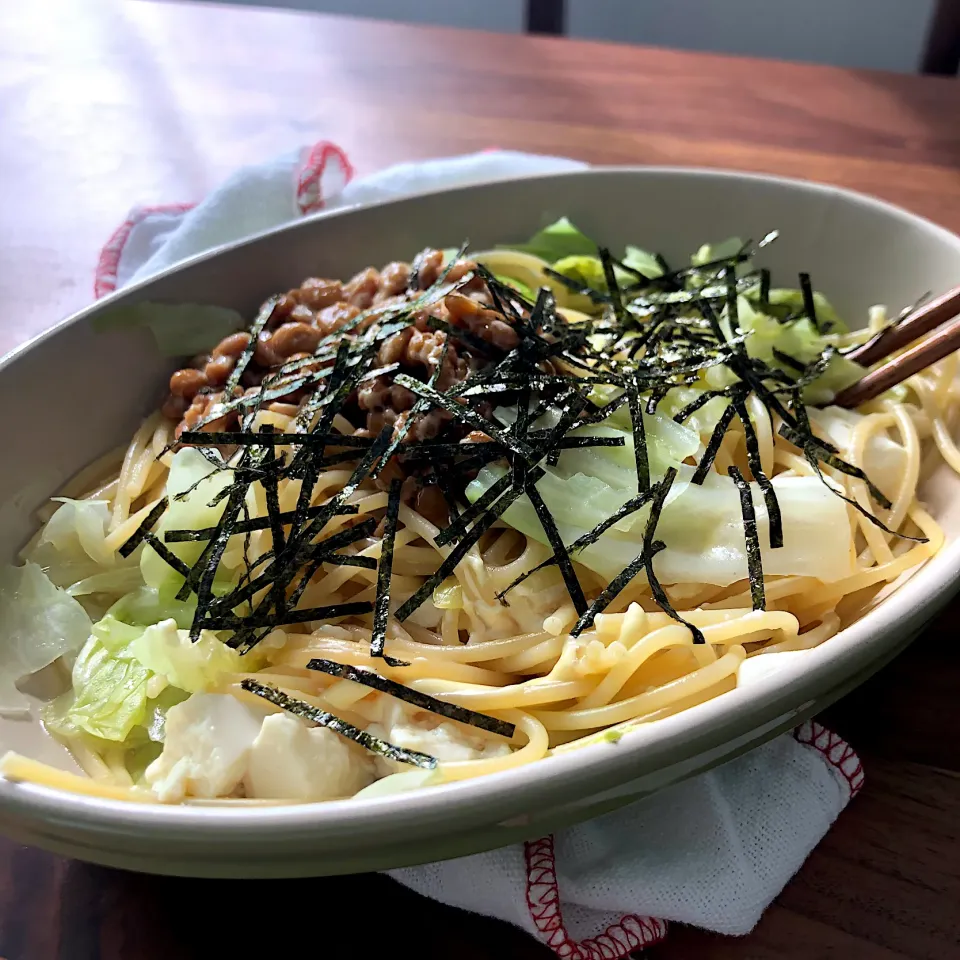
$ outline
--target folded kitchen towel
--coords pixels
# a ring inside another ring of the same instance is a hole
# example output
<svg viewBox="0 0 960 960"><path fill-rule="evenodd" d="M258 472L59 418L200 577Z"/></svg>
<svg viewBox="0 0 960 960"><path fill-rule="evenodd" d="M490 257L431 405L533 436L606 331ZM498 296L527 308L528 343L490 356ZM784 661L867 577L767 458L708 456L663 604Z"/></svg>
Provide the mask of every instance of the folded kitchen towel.
<svg viewBox="0 0 960 960"><path fill-rule="evenodd" d="M394 879L438 901L510 921L532 934L565 958L617 958L662 939L670 919L729 934L747 934L863 783L859 759L846 743L814 722L808 723L726 764L614 812L535 841L464 858L392 871ZM585 165L572 160L498 151L398 165L358 180L340 148L325 142L310 149L241 169L201 202L135 209L103 249L95 280L98 296L216 246L312 213L434 189L529 174L578 169Z"/></svg>

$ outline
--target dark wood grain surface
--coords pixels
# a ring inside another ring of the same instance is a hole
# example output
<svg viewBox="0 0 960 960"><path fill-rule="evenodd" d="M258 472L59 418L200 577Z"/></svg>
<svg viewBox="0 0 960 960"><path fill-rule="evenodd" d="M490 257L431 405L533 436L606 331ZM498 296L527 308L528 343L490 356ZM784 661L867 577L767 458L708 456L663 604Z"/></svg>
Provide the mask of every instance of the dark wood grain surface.
<svg viewBox="0 0 960 960"><path fill-rule="evenodd" d="M0 349L8 349L90 301L96 253L131 205L197 199L237 165L326 137L343 145L361 175L397 161L497 146L563 154L594 162L708 165L800 176L872 192L960 231L960 82L542 38L497 36L214 5L92 0L0 4ZM858 748L866 766L867 786L750 936L738 941L675 927L653 958L946 960L960 956L960 663L956 606L924 634L911 650L822 718ZM351 936L350 956L388 956L403 944L426 958L547 958L550 952L508 926L431 904L380 876L256 884L152 878L97 868L0 841L0 954L8 960L146 960L293 955L294 948L328 955L330 926Z"/></svg>

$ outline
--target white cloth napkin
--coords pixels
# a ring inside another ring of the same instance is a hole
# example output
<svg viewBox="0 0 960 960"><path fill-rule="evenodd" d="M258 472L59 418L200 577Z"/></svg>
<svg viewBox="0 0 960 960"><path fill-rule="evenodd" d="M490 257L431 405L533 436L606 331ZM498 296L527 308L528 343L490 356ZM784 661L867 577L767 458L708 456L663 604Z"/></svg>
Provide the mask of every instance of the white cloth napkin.
<svg viewBox="0 0 960 960"><path fill-rule="evenodd" d="M811 722L723 766L615 812L536 841L473 856L390 872L400 883L436 900L515 923L570 960L623 957L664 937L669 919L729 934L746 934L795 872L862 784L859 758L845 742L817 724ZM323 142L313 148L240 170L200 203L135 209L103 249L96 277L97 296L217 245L319 210L384 199L417 191L532 173L576 169L584 165L568 159L495 151L396 166L359 180L338 147Z"/></svg>

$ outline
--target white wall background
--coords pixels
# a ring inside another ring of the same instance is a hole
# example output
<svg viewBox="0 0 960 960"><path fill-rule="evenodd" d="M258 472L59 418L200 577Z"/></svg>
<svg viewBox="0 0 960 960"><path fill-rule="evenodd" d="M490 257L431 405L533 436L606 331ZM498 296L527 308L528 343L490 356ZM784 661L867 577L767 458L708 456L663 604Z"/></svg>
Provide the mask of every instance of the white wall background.
<svg viewBox="0 0 960 960"><path fill-rule="evenodd" d="M567 33L571 36L822 63L908 72L918 72L936 0L567 0ZM236 2L492 30L514 33L524 31L525 0L232 0Z"/></svg>

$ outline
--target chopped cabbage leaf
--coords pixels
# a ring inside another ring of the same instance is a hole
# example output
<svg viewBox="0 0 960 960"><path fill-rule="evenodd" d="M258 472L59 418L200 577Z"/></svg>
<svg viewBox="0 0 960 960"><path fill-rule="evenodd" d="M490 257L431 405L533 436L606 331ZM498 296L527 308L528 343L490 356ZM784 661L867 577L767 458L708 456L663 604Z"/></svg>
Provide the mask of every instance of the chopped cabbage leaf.
<svg viewBox="0 0 960 960"><path fill-rule="evenodd" d="M125 567L135 567L136 561L122 559L106 542L110 511L108 503L100 500L73 500L65 498L53 498L61 504L44 527L38 540L28 554L27 559L41 566L52 582L61 587L71 587L80 582L107 572L114 572Z"/></svg>
<svg viewBox="0 0 960 960"><path fill-rule="evenodd" d="M102 331L126 327L145 327L150 331L162 355L168 357L191 356L210 349L230 334L245 328L246 323L238 312L219 306L195 304L168 304L144 302L136 304L116 307L108 311L94 321L95 328Z"/></svg>
<svg viewBox="0 0 960 960"><path fill-rule="evenodd" d="M147 739L162 740L164 711L191 693L206 691L217 683L222 674L255 669L261 665L261 657L255 653L241 655L224 644L211 632L203 631L199 640L192 644L187 630L178 629L176 620L171 618L149 626L125 623L111 612L92 626L92 633L74 665L72 693L48 713L47 722L60 733L73 736L78 731L109 741L127 741L136 727L144 727Z"/></svg>
<svg viewBox="0 0 960 960"><path fill-rule="evenodd" d="M0 572L0 622L3 626L4 635L0 651L0 709L26 709L29 705L27 698L16 689L15 682L44 668L62 656L75 653L83 647L91 633L91 621L79 603L51 582L38 565L30 562L18 567L9 566Z"/></svg>
<svg viewBox="0 0 960 960"><path fill-rule="evenodd" d="M623 438L623 447L588 447L562 451L558 466L564 475L578 472L599 478L615 485L629 485L631 472L636 483L634 441L629 410L624 405L610 415L603 423L571 430L568 436L590 436ZM698 432L665 416L642 413L650 471L653 477L662 476L669 467L679 465L687 458L695 455L700 447L700 437ZM511 424L515 419L515 412L507 407L496 410L497 417ZM604 396L591 394L591 399L602 404L608 402ZM538 422L534 426L553 426L554 422Z"/></svg>
<svg viewBox="0 0 960 960"><path fill-rule="evenodd" d="M166 486L169 505L155 530L161 539L167 530L180 529L199 529L214 526L219 522L226 505L225 499L209 506L216 496L233 482L233 471L228 469L217 470L197 449L188 447L177 452L172 461ZM148 544L142 551L140 564L143 581L167 595L175 594L184 580ZM202 553L205 544L196 542L169 543L169 549L189 565L193 565ZM186 494L182 499L177 499L179 494Z"/></svg>
<svg viewBox="0 0 960 960"><path fill-rule="evenodd" d="M779 319L784 319L789 316L800 314L804 311L803 292L798 289L774 288L769 291L769 309L772 314ZM837 313L825 295L818 291L814 291L814 302L818 318L823 323L831 324L830 333L834 334L847 332L848 326Z"/></svg>
<svg viewBox="0 0 960 960"><path fill-rule="evenodd" d="M536 293L525 283L518 279L504 275L497 275L496 278L500 282L513 288L523 297L531 303L536 299Z"/></svg>
<svg viewBox="0 0 960 960"><path fill-rule="evenodd" d="M748 575L744 533L738 491L731 480L711 472L702 486L690 483L694 469L683 465L663 508L657 527L657 537L668 545L655 559L655 570L664 583L700 582L723 586L745 579ZM782 512L784 547L769 550L769 523L765 506L756 484L750 484L755 507L765 575L804 575L830 582L848 575L854 570L846 505L817 478L784 476L772 480ZM636 474L631 483L611 484L579 472L568 477L543 462L545 476L535 485L554 517L563 541L568 545L599 524L636 493ZM594 543L576 554L576 560L611 580L640 554L644 529L649 512L648 506L621 520ZM506 510L502 519L534 540L548 543L528 497L522 496ZM506 472L502 464L485 467L467 489L467 499L474 501Z"/></svg>
<svg viewBox="0 0 960 960"><path fill-rule="evenodd" d="M73 698L61 721L64 726L71 726L101 739L118 742L125 741L134 728L144 723L147 715L147 690L150 673L148 669L130 656L128 647L122 646L123 634L110 637L116 646L112 649L103 643L97 635L92 636L82 650L73 668Z"/></svg>
<svg viewBox="0 0 960 960"><path fill-rule="evenodd" d="M132 727L122 743L127 750L126 765L134 779L138 780L146 766L159 755L165 736L165 726L167 711L173 706L184 701L190 694L168 685L158 696L146 699L142 722ZM70 690L44 706L43 715L44 724L48 731L64 739L79 740L97 752L117 745L117 741L92 734L78 723L89 711L82 710L75 715L72 711L76 698L76 692ZM147 693L150 694L150 681L147 680Z"/></svg>
<svg viewBox="0 0 960 960"><path fill-rule="evenodd" d="M815 362L823 355L824 339L809 318L802 317L786 324L758 310L756 304L745 297L738 297L737 318L741 331L747 335L745 346L747 353L774 368L779 368L792 377L797 377L800 372L777 356L777 351L806 366ZM837 392L862 378L863 368L842 356L836 354L829 361L824 371L811 383L804 388L804 399L809 404L828 403ZM703 371L703 380L710 388L719 389L730 385L737 378L726 366L714 366ZM727 338L732 337L730 319L725 309L721 319L721 325Z"/></svg>
<svg viewBox="0 0 960 960"><path fill-rule="evenodd" d="M743 241L738 237L733 237L715 244L704 244L691 257L691 266L700 267L712 262L735 257L743 248Z"/></svg>
<svg viewBox="0 0 960 960"><path fill-rule="evenodd" d="M713 398L698 410L684 419L683 425L699 436L710 435L729 403L728 398L721 396ZM657 412L665 418L671 419L705 392L697 386L682 386L671 389L658 405Z"/></svg>
<svg viewBox="0 0 960 960"><path fill-rule="evenodd" d="M561 218L538 232L526 244L501 245L501 249L509 249L531 254L551 263L572 256L596 256L596 243L586 236L566 217Z"/></svg>
<svg viewBox="0 0 960 960"><path fill-rule="evenodd" d="M196 609L196 596L192 595L187 601L181 601L172 596L168 596L156 588L141 585L120 598L107 612L124 623L146 627L171 619L175 621L178 628L187 629L191 626Z"/></svg>
<svg viewBox="0 0 960 960"><path fill-rule="evenodd" d="M243 656L223 643L211 631L203 631L196 642L190 641L188 630L178 629L175 619L169 619L148 627L132 640L129 648L130 654L153 673L163 677L173 686L191 693L207 691L216 684L222 674L255 669L260 661L254 651Z"/></svg>
<svg viewBox="0 0 960 960"><path fill-rule="evenodd" d="M139 588L142 584L142 578L139 567L139 557L133 563L127 564L92 575L71 584L67 587L67 593L73 597L84 597L94 594L126 594Z"/></svg>
<svg viewBox="0 0 960 960"><path fill-rule="evenodd" d="M579 255L562 258L555 263L552 269L585 287L605 293L608 289L601 259L596 256L584 256ZM615 264L613 268L618 287L625 287L637 282L633 275ZM662 271L654 264L653 270L644 262L644 274L649 277L662 275ZM640 265L635 268L641 270Z"/></svg>
<svg viewBox="0 0 960 960"><path fill-rule="evenodd" d="M92 560L101 565L108 565L115 560L115 552L105 542L110 516L109 504L105 501L95 500L73 500L66 498L53 498L60 506L43 528L39 543L49 543L59 551L64 553L82 549Z"/></svg>

